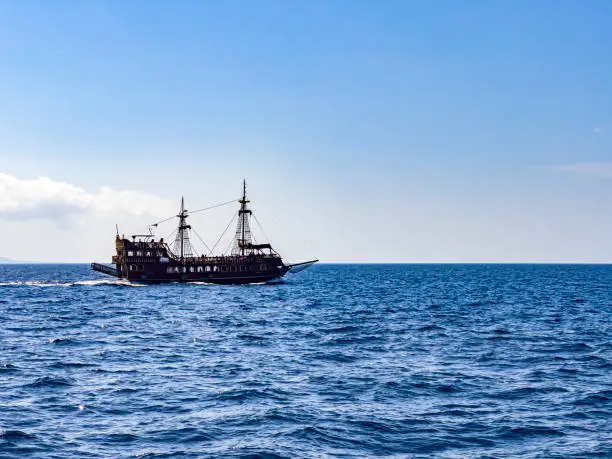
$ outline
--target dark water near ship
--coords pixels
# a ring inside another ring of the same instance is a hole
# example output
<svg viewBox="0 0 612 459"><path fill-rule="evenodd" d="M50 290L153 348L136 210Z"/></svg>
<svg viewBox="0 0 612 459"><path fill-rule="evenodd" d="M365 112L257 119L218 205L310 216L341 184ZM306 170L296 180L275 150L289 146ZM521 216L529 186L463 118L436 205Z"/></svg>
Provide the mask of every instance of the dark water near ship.
<svg viewBox="0 0 612 459"><path fill-rule="evenodd" d="M234 286L187 285L127 286L92 273L83 265L0 265L0 457L364 457L583 457L612 456L612 348L611 339L612 266L494 265L321 265L274 285Z"/></svg>

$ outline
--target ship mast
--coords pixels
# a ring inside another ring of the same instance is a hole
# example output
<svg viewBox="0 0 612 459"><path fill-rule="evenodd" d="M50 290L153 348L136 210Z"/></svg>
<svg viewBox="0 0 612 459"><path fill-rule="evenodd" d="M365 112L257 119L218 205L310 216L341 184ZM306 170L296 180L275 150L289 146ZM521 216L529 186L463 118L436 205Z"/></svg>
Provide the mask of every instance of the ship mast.
<svg viewBox="0 0 612 459"><path fill-rule="evenodd" d="M238 223L233 253L243 256L245 255L245 250L251 242L251 234L248 216L253 212L247 208L247 204L250 202L246 196L246 180L243 180L243 192L242 199L239 200L240 206Z"/></svg>
<svg viewBox="0 0 612 459"><path fill-rule="evenodd" d="M192 256L192 250L189 238L188 230L192 227L186 223L188 212L184 206L184 197L182 197L181 202L181 206L179 214L177 216L179 219L179 225L175 242L174 246L174 250L179 252L181 261L182 262L185 256Z"/></svg>

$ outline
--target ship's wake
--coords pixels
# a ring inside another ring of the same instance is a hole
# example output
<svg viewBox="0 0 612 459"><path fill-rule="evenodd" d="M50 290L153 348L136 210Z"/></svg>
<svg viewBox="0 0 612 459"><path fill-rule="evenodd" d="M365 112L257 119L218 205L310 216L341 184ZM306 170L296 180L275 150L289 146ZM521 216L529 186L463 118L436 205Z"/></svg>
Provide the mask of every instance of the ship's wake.
<svg viewBox="0 0 612 459"><path fill-rule="evenodd" d="M44 288L57 287L64 288L78 286L108 286L131 287L144 287L146 284L133 283L126 280L110 279L97 279L95 280L71 281L38 281L34 280L30 281L12 281L0 282L0 287L16 287L23 286Z"/></svg>

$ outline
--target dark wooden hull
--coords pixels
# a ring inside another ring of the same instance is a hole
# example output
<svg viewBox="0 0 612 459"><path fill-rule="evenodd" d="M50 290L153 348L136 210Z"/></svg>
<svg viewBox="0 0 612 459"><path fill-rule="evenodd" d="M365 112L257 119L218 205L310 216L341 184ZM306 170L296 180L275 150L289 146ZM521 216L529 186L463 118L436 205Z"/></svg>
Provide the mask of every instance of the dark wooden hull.
<svg viewBox="0 0 612 459"><path fill-rule="evenodd" d="M237 285L256 284L260 284L280 279L283 276L252 276L254 277L232 278L209 278L203 279L192 278L178 279L125 279L133 282L151 284L176 283L202 283L222 285Z"/></svg>
<svg viewBox="0 0 612 459"><path fill-rule="evenodd" d="M260 283L268 282L282 277L287 271L278 273L262 275L258 274L238 276L224 275L226 273L221 273L214 275L203 276L196 273L192 275L162 276L144 275L138 276L118 277L131 281L142 283L148 283L155 284L175 282L184 283L205 283L229 285L234 285Z"/></svg>
<svg viewBox="0 0 612 459"><path fill-rule="evenodd" d="M183 283L205 283L225 285L238 285L264 283L282 278L286 272L282 273L265 275L258 275L234 277L226 276L216 276L206 277L196 276L174 277L136 276L123 277L119 275L116 276L108 272L104 272L95 268L91 269L117 278L140 283L155 284L170 283L174 282Z"/></svg>

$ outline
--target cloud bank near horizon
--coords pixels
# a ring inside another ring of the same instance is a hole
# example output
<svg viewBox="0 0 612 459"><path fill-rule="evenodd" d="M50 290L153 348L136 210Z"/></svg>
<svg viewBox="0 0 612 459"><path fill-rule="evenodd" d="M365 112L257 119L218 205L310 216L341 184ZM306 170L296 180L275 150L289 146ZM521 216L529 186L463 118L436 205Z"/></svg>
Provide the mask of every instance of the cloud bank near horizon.
<svg viewBox="0 0 612 459"><path fill-rule="evenodd" d="M55 181L47 177L25 180L0 172L0 218L15 220L43 219L55 221L61 221L73 216L115 213L129 214L137 216L148 215L156 217L165 216L172 212L172 206L169 201L156 196L133 190L114 190L109 187L102 187L98 193L91 193L82 188L65 182Z"/></svg>

